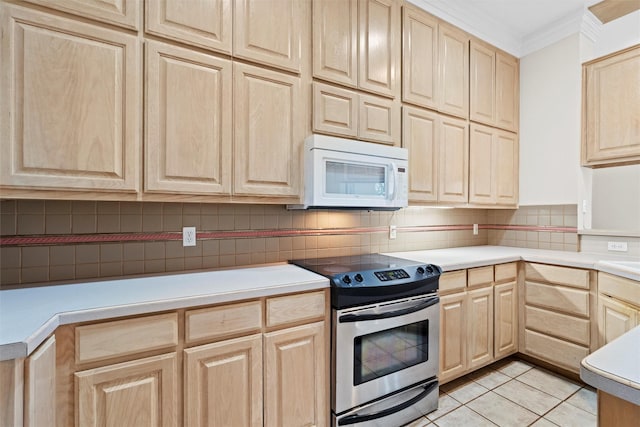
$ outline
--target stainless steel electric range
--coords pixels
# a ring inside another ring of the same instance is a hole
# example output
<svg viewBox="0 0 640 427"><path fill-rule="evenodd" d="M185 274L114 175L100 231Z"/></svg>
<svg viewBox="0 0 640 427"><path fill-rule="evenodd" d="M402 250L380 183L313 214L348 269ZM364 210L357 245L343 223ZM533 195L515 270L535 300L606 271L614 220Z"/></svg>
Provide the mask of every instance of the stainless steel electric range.
<svg viewBox="0 0 640 427"><path fill-rule="evenodd" d="M439 298L437 292L441 270L438 266L377 254L306 259L289 261L294 264L329 278L331 283L332 325L331 350L331 397L332 425L337 426L400 426L437 409L438 387Z"/></svg>

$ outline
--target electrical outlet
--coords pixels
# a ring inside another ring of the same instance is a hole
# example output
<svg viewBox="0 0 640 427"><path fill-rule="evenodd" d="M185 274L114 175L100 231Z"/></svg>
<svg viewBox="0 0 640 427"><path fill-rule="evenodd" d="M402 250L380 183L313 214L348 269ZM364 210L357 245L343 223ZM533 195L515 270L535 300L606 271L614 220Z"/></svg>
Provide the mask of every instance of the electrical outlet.
<svg viewBox="0 0 640 427"><path fill-rule="evenodd" d="M196 227L183 227L183 233L182 231L183 239L183 247L192 246L196 246Z"/></svg>
<svg viewBox="0 0 640 427"><path fill-rule="evenodd" d="M607 245L608 249L608 251L627 252L628 250L627 242L621 242L609 241Z"/></svg>
<svg viewBox="0 0 640 427"><path fill-rule="evenodd" d="M473 224L473 235L478 235L478 224Z"/></svg>
<svg viewBox="0 0 640 427"><path fill-rule="evenodd" d="M397 231L397 226L395 225L390 225L389 228L389 239L396 239Z"/></svg>

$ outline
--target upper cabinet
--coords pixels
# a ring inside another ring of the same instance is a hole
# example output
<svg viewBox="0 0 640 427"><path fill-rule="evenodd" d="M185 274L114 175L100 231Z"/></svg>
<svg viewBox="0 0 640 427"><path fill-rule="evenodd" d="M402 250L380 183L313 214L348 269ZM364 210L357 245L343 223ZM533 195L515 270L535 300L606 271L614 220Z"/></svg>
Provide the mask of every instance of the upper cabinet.
<svg viewBox="0 0 640 427"><path fill-rule="evenodd" d="M583 89L582 162L584 166L596 167L620 164L640 163L640 44L602 58L583 64Z"/></svg>
<svg viewBox="0 0 640 427"><path fill-rule="evenodd" d="M496 49L489 45L476 39L472 39L470 45L470 120L511 131L518 131L519 99L519 63L517 59Z"/></svg>
<svg viewBox="0 0 640 427"><path fill-rule="evenodd" d="M313 7L313 75L318 78L360 89L393 98L398 97L400 88L400 60L401 32L400 3L395 0L369 0L329 1L315 0Z"/></svg>
<svg viewBox="0 0 640 427"><path fill-rule="evenodd" d="M438 88L438 19L415 7L405 4L403 8L403 36L402 93L402 101L433 109L438 109L437 92Z"/></svg>
<svg viewBox="0 0 640 427"><path fill-rule="evenodd" d="M139 18L142 8L143 0L23 0L27 2L69 13L75 15L135 30L139 29Z"/></svg>
<svg viewBox="0 0 640 427"><path fill-rule="evenodd" d="M468 118L469 114L469 36L464 32L441 21L439 25L438 43L439 83L438 87L440 91L438 102L438 110L442 112L463 118Z"/></svg>
<svg viewBox="0 0 640 427"><path fill-rule="evenodd" d="M184 1L176 0L156 0L145 2L145 29L147 33L156 35L203 48L209 49L228 54L232 53L232 25L233 19L232 0L215 0L191 2L186 7Z"/></svg>
<svg viewBox="0 0 640 427"><path fill-rule="evenodd" d="M2 80L0 84L0 128L3 154L0 161L0 175L2 186L12 188L39 188L128 192L135 193L139 189L142 92L141 87L141 43L135 36L21 7L15 7L3 2L0 6L2 33Z"/></svg>
<svg viewBox="0 0 640 427"><path fill-rule="evenodd" d="M236 0L234 4L233 53L234 57L241 58L299 73L303 66L303 61L307 56L308 49L307 45L310 32L310 0L283 0L275 1L253 0Z"/></svg>

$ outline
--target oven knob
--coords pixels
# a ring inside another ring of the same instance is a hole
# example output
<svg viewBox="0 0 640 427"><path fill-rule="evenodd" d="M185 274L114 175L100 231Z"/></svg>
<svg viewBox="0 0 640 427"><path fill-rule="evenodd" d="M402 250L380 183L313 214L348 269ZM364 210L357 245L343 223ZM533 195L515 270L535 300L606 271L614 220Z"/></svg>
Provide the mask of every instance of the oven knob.
<svg viewBox="0 0 640 427"><path fill-rule="evenodd" d="M425 269L422 267L418 267L417 269L417 273L421 275L425 273Z"/></svg>
<svg viewBox="0 0 640 427"><path fill-rule="evenodd" d="M357 282L362 282L363 280L363 276L362 278L361 274L356 274L355 277L354 277Z"/></svg>
<svg viewBox="0 0 640 427"><path fill-rule="evenodd" d="M434 270L432 266L430 265L429 264L426 268L426 269L429 274L433 274Z"/></svg>
<svg viewBox="0 0 640 427"><path fill-rule="evenodd" d="M347 284L350 284L351 282L351 278L347 275L345 275L342 279L343 282Z"/></svg>

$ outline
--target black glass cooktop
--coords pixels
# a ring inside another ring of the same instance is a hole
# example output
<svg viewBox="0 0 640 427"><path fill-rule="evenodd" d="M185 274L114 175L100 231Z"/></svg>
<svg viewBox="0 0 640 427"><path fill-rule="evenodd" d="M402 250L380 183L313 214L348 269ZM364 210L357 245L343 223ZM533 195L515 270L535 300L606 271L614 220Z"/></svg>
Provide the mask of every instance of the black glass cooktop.
<svg viewBox="0 0 640 427"><path fill-rule="evenodd" d="M417 266L422 264L414 261L378 254L362 254L364 255L347 256L293 260L288 262L325 276L330 277L347 273L356 273L373 270L380 271L399 269L403 267Z"/></svg>

